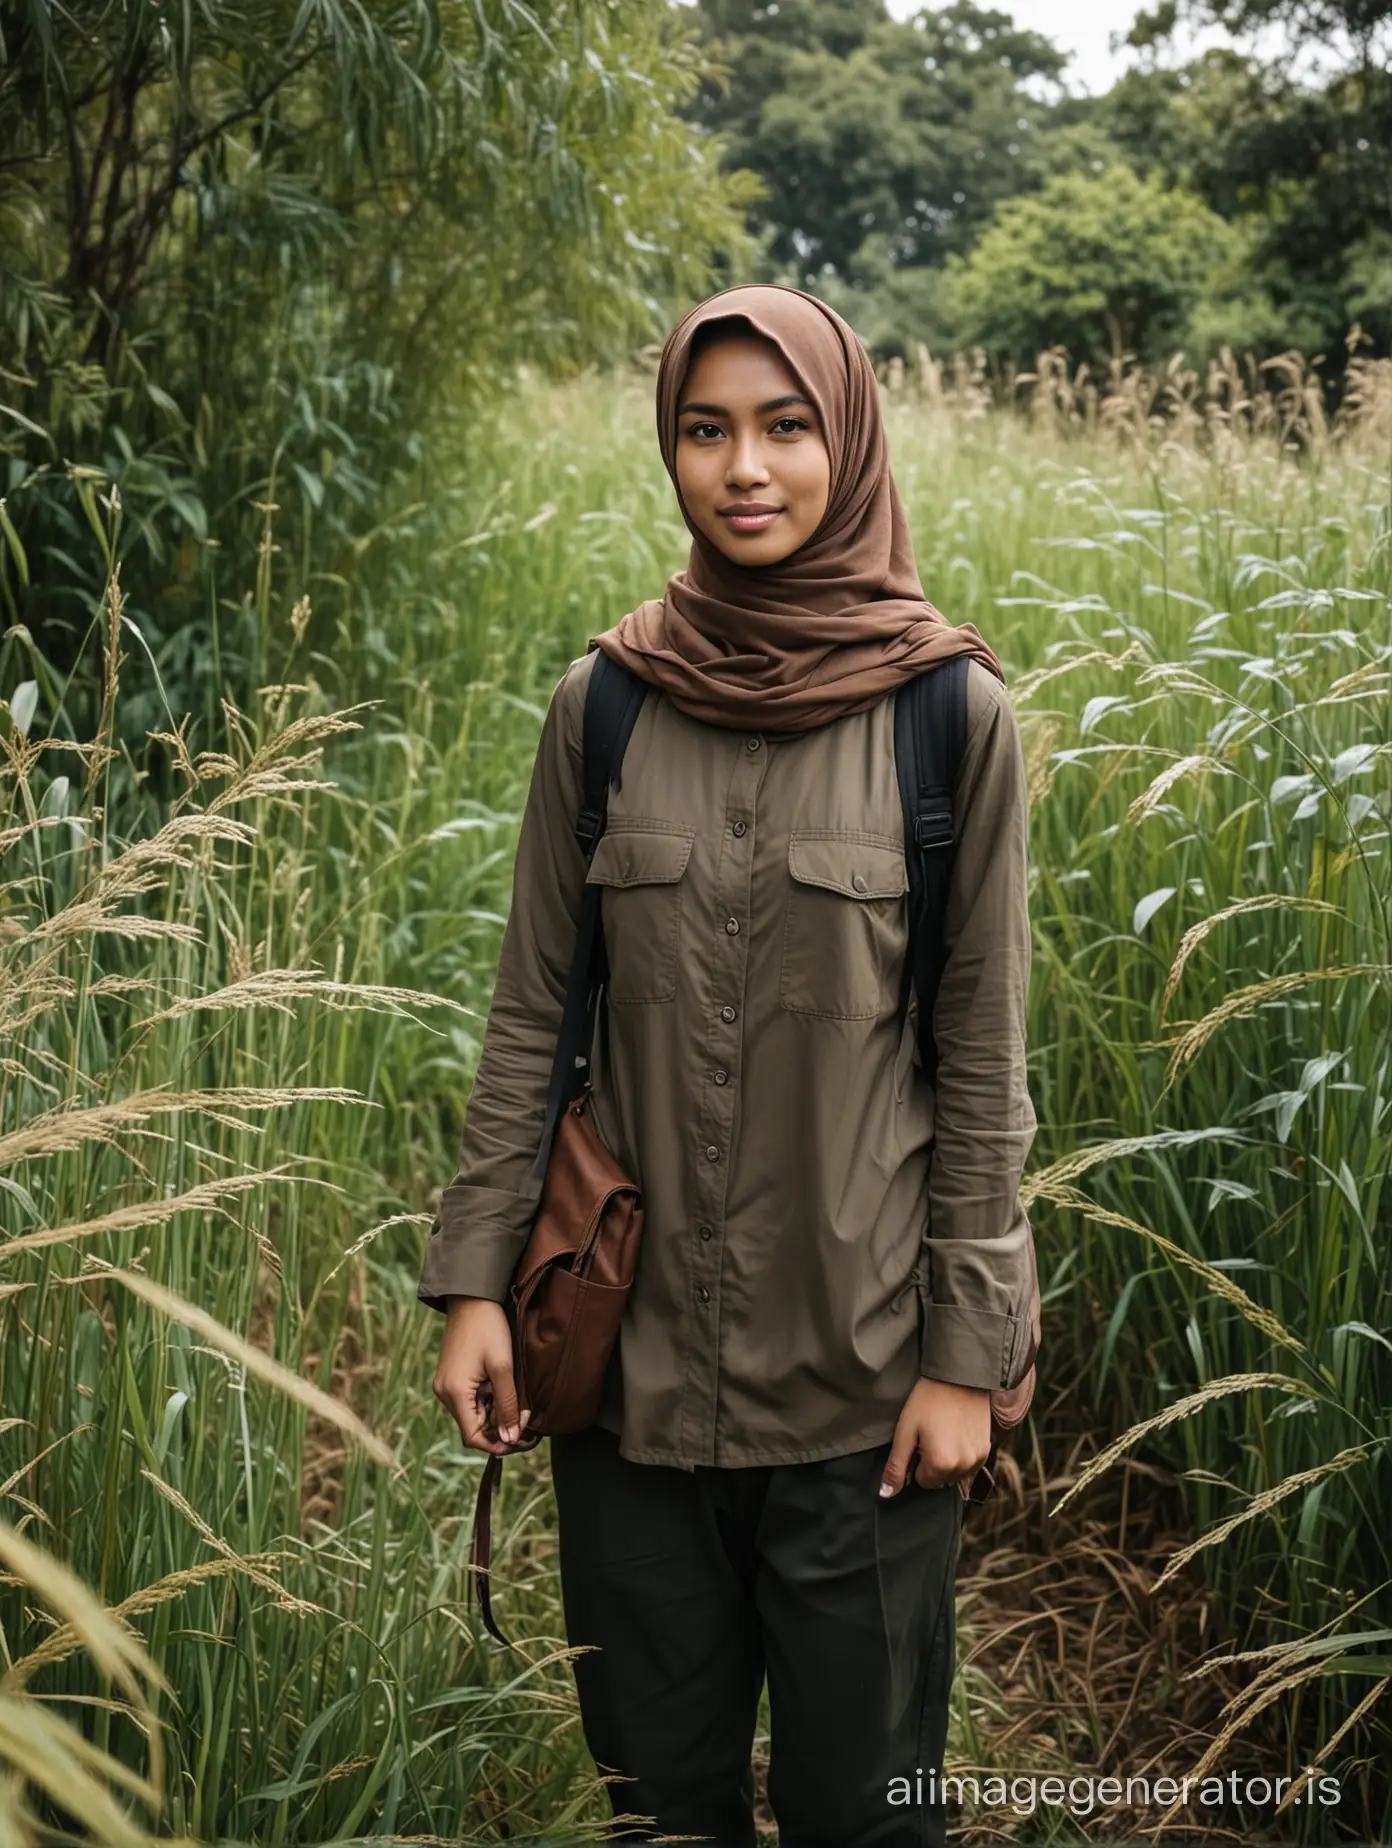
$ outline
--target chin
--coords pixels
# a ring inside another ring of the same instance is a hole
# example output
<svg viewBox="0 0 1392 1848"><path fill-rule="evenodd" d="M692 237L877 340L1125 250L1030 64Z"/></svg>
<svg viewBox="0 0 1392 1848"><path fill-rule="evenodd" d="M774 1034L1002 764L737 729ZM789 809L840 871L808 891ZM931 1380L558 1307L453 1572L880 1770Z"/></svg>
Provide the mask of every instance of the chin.
<svg viewBox="0 0 1392 1848"><path fill-rule="evenodd" d="M769 544L757 540L731 543L728 531L722 524L715 532L707 532L706 537L721 554L733 562L751 567L763 567L778 563L790 556L800 542L789 546L784 535L777 543Z"/></svg>

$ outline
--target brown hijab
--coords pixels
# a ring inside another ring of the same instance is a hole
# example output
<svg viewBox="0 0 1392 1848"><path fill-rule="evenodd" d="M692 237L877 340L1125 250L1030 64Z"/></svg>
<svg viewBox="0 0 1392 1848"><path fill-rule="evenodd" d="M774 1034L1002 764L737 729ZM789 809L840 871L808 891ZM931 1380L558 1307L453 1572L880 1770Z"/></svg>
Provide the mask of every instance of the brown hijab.
<svg viewBox="0 0 1392 1848"><path fill-rule="evenodd" d="M687 566L669 579L664 597L640 604L612 628L588 641L667 694L678 710L724 727L799 733L873 706L905 680L957 653L970 653L1003 680L1002 664L972 624L950 625L923 595L904 510L890 469L875 371L858 335L832 309L804 291L773 285L727 288L695 307L671 330L660 359L656 397L659 444L693 543ZM734 315L776 344L817 410L832 462L828 504L818 529L784 560L762 567L741 566L720 553L693 523L680 494L676 469L677 408L693 337L702 323Z"/></svg>

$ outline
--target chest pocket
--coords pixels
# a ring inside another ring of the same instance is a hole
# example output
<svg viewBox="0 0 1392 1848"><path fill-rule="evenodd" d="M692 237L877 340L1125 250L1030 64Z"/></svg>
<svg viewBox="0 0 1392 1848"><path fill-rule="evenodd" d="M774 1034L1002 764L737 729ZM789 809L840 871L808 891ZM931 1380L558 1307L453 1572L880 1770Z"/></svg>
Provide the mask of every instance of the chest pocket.
<svg viewBox="0 0 1392 1848"><path fill-rule="evenodd" d="M781 968L781 1004L790 1011L837 1019L869 1019L897 1007L899 977L907 944L907 866L902 846L856 832L806 829L792 831L788 852L789 883Z"/></svg>
<svg viewBox="0 0 1392 1848"><path fill-rule="evenodd" d="M683 883L695 830L675 823L630 816L611 822L598 843L587 873L587 883L602 885L601 914L609 966L608 999L618 1005L670 1002L675 998L680 951Z"/></svg>

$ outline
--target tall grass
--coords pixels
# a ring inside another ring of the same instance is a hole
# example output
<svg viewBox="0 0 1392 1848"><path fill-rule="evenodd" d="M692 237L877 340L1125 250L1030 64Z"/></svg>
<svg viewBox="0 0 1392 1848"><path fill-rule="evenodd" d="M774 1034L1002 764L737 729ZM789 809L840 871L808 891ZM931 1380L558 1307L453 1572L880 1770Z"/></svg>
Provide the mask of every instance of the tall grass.
<svg viewBox="0 0 1392 1848"><path fill-rule="evenodd" d="M1106 400L1073 391L1045 355L1029 405L1032 441L1007 447L967 375L949 386L930 364L903 385L895 430L926 582L955 619L976 619L1007 659L1031 764L1036 967L1030 1007L1031 1087L1041 1127L1027 1189L1042 1222L1053 1374L1093 1407L1105 1464L1141 1445L1183 1470L1195 1537L1170 1570L1198 1555L1254 1674L1248 1698L1194 1768L1210 1769L1273 1695L1286 1700L1291 1774L1322 1757L1340 1760L1385 1830L1389 1787L1339 1727L1387 1688L1392 1562L1385 1511L1392 1503L1392 1210L1385 1184L1392 1150L1392 718L1391 392L1388 366L1355 364L1352 397L1332 424L1314 376L1293 356L1256 379L1231 365L1159 381L1125 378ZM1375 1716L1385 1772L1392 1720Z"/></svg>
<svg viewBox="0 0 1392 1848"><path fill-rule="evenodd" d="M400 1033L423 1064L448 1040L438 1022L472 1020L465 1002L374 979L375 933L354 914L359 870L393 886L375 815L355 814L335 835L325 809L349 800L322 771L325 746L350 736L366 713L333 714L302 685L265 688L257 714L228 711L218 750L198 750L172 725L161 741L183 789L151 830L126 833L112 803L119 761L109 745L121 683L122 598L113 574L106 605L106 698L97 739L45 737L28 688L11 695L0 825L0 1207L8 1239L0 1248L0 1477L4 1490L0 1755L20 1776L6 1794L12 1840L144 1841L165 1830L192 1841L521 1840L584 1808L593 1780L566 1734L564 1663L496 1665L462 1617L468 1467L437 1422L419 1370L419 1327L408 1279L396 1264L377 1271L367 1301L365 1255L424 1218L404 1200L392 1148L404 1115L382 1077Z"/></svg>
<svg viewBox="0 0 1392 1848"><path fill-rule="evenodd" d="M505 1485L500 1591L528 1644L520 1661L482 1647L462 1596L475 1471L427 1390L437 1323L413 1302L430 1191L448 1178L508 898L512 844L544 702L568 660L683 560L687 541L655 453L647 379L609 376L503 398L452 486L453 540L411 553L408 510L385 509L379 542L401 547L398 603L354 606L327 631L269 548L256 602L281 659L276 683L209 737L168 717L146 761L63 736L63 715L0 654L10 692L0 905L0 1210L4 1216L1 1471L13 1530L121 1615L144 1649L122 1682L61 1600L7 1552L0 1615L11 1670L0 1695L81 1730L101 1753L90 1775L141 1820L196 1841L519 1840L586 1832L607 1809L581 1747L561 1635L544 1463L519 1461ZM1031 766L1035 957L1029 1056L1040 1133L1028 1182L1045 1271L1047 1342L1040 1413L1066 1392L1108 1443L1181 1469L1193 1517L1193 1567L1209 1575L1226 1645L1259 1670L1235 1728L1274 1696L1294 1772L1318 1757L1348 1779L1343 1816L1368 1835L1388 1825L1386 1784L1367 1773L1369 1737L1385 1748L1388 1653L1392 1246L1388 1235L1391 728L1389 391L1369 367L1346 414L1331 422L1302 365L1271 377L1123 378L1101 399L1076 390L1047 356L1014 415L989 408L979 379L924 367L889 386L890 440L928 592L953 621L975 621L1006 660ZM138 652L120 668L120 582L106 598L108 708L150 669ZM43 1776L0 1734L41 1814ZM151 767L181 792L164 808L141 796ZM45 1608L75 1627L53 1655ZM114 1762L138 1770L149 1791L119 1785ZM1293 1836L1319 1821L1290 1808Z"/></svg>

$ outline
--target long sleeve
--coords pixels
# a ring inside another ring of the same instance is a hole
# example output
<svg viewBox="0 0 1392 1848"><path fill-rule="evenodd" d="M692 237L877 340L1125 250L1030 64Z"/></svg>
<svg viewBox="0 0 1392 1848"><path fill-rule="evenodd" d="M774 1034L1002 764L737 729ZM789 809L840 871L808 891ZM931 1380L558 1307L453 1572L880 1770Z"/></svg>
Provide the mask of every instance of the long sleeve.
<svg viewBox="0 0 1392 1848"><path fill-rule="evenodd" d="M572 664L554 692L541 731L518 841L511 898L481 1055L467 1107L458 1171L442 1194L437 1218L429 1238L418 1288L419 1300L442 1312L453 1294L504 1300L539 1201L540 1185L528 1179L540 1138L583 894L585 863L574 833L582 771L583 660Z"/></svg>
<svg viewBox="0 0 1392 1848"><path fill-rule="evenodd" d="M928 1179L927 1271L919 1373L974 1388L1003 1389L1023 1375L1030 1287L1029 1220L1017 1193L1037 1125L1027 1086L1026 1031L1031 945L1028 906L1028 783L1018 727L1008 691L990 672L973 665L968 737L954 805L959 842L944 922L947 956L933 1019L940 1060L936 1093L935 1138Z"/></svg>

